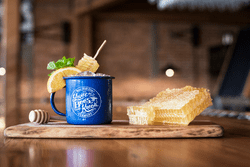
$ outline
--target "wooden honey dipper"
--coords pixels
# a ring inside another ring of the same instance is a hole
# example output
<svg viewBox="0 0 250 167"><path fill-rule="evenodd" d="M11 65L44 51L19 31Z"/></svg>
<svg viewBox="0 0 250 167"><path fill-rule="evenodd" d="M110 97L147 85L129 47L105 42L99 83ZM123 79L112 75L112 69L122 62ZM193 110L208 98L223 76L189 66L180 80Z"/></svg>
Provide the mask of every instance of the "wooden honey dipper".
<svg viewBox="0 0 250 167"><path fill-rule="evenodd" d="M51 119L56 120L64 120L65 122L66 118L65 116L50 116L50 115L47 111L39 109L34 110L30 111L29 116L29 121L32 122L41 124L45 124L49 122Z"/></svg>

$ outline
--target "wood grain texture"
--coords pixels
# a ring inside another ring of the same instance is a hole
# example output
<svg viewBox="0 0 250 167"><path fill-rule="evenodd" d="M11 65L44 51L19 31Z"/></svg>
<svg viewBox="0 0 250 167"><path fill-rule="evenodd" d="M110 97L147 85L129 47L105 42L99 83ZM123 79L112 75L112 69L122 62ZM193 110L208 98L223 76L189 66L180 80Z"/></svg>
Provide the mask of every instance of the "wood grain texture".
<svg viewBox="0 0 250 167"><path fill-rule="evenodd" d="M99 9L103 9L111 7L117 4L120 4L127 0L90 0L86 1L82 0L76 0L75 3L75 9L74 11L75 15L83 15L87 13L95 11Z"/></svg>
<svg viewBox="0 0 250 167"><path fill-rule="evenodd" d="M217 138L187 138L171 139L167 138L157 139L85 139L49 139L19 138L13 138L3 137L3 130L0 126L0 132L2 132L2 137L0 134L0 167L18 167L22 166L29 167L33 167L58 166L63 167L76 166L107 167L119 166L120 167L126 167L130 166L141 167L183 166L188 167L200 166L204 167L231 166L249 167L250 161L250 121L246 120L241 120L233 118L221 117L197 116L195 120L191 125L197 125L200 121L205 125L204 120L220 125L224 128L224 132L223 137Z"/></svg>
<svg viewBox="0 0 250 167"><path fill-rule="evenodd" d="M6 123L8 127L10 121L12 123L12 119L14 119L13 121L18 122L17 119L13 118L16 114L20 116L18 110L19 105L18 100L19 96L18 87L18 83L20 80L20 65L19 61L20 53L20 45L21 47L20 38L20 20L21 16L20 9L20 0L12 0L8 1L3 1L3 26L2 30L3 30L2 34L1 53L3 55L3 59L0 60L2 65L6 68L6 81L4 91L5 89L3 96L5 96L5 101L6 105L5 107Z"/></svg>
<svg viewBox="0 0 250 167"><path fill-rule="evenodd" d="M219 137L223 136L223 129L220 125L214 124L208 121L194 121L188 126L171 126L165 125L153 126L133 125L129 125L127 121L121 120L117 120L112 122L112 124L102 125L71 125L64 122L49 122L49 124L43 125L32 123L22 124L14 126L9 127L5 129L4 134L6 137L17 138L194 138L215 137Z"/></svg>

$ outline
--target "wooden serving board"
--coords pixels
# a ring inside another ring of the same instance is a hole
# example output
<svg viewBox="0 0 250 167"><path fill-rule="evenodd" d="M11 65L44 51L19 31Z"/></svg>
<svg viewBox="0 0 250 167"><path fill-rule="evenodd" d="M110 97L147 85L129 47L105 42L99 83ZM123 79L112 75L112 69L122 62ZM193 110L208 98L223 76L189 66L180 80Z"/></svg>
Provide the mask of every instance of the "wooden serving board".
<svg viewBox="0 0 250 167"><path fill-rule="evenodd" d="M5 129L4 134L6 137L17 138L196 138L215 137L219 137L223 136L223 128L219 125L212 123L208 121L195 121L191 122L189 126L180 126L158 125L151 126L147 125L129 125L128 121L122 120L114 120L111 124L101 125L69 125L66 121L56 122L50 122L47 124L43 124L27 123L9 127Z"/></svg>

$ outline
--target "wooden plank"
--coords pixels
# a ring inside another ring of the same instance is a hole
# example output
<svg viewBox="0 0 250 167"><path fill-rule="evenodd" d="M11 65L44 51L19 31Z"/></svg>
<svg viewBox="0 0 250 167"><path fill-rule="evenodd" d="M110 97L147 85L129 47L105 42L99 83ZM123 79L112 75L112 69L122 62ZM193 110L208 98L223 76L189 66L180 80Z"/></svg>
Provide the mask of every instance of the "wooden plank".
<svg viewBox="0 0 250 167"><path fill-rule="evenodd" d="M93 56L93 45L94 41L93 36L94 38L93 31L93 27L94 29L93 22L93 17L90 15L85 15L87 16L80 17L79 20L79 27L80 33L79 31L80 36L78 41L79 43L78 47L79 46L80 47L78 51L79 51L78 55L81 55L82 58L83 54L84 53L85 53L90 56Z"/></svg>
<svg viewBox="0 0 250 167"><path fill-rule="evenodd" d="M163 12L157 11L130 11L126 12L120 11L116 11L118 12L106 12L96 13L96 18L103 19L107 19L128 20L137 20L162 21L176 23L187 23L191 24L210 23L215 23L219 25L233 25L244 26L249 24L250 22L250 12L242 12L230 13L224 12L226 13L214 12L201 12L193 11L195 12L181 11L161 11Z"/></svg>
<svg viewBox="0 0 250 167"><path fill-rule="evenodd" d="M75 3L75 14L78 15L83 15L85 14L99 9L106 8L113 6L117 4L120 4L127 0L87 0L89 1L83 0L76 0Z"/></svg>
<svg viewBox="0 0 250 167"><path fill-rule="evenodd" d="M6 103L6 121L7 127L9 122L12 122L8 119L13 119L17 120L18 119L18 99L17 101L18 91L17 87L18 77L18 62L19 64L18 59L20 48L20 34L19 30L20 24L20 18L21 18L19 10L20 6L20 0L7 0L3 1L4 12L3 17L3 27L2 52L2 56L6 56L6 60L5 58L6 64L6 93L5 91L6 97L5 101ZM15 119L13 116L17 116ZM14 122L18 123L17 121Z"/></svg>
<svg viewBox="0 0 250 167"><path fill-rule="evenodd" d="M22 124L16 126L12 126L5 129L4 134L6 137L19 138L192 138L215 137L219 137L223 136L223 128L219 125L206 121L194 121L188 126L179 126L157 125L153 126L133 125L129 125L128 121L120 120L115 120L111 124L103 125L71 125L66 123L66 121L62 122L50 122L46 124L41 125L32 123Z"/></svg>
<svg viewBox="0 0 250 167"><path fill-rule="evenodd" d="M69 45L69 51L70 57L74 57L79 60L80 56L82 56L82 52L80 55L79 52L80 52L79 49L79 33L80 29L79 24L79 18L77 17L74 17L70 18L70 19L72 26L71 37L71 41Z"/></svg>
<svg viewBox="0 0 250 167"><path fill-rule="evenodd" d="M71 18L72 28L73 29L72 34L72 41L70 45L70 53L71 57L76 57L76 60L80 60L83 56L83 53L85 53L90 56L93 56L94 35L93 31L94 27L93 22L93 17L90 15L86 15L84 16L79 16L73 17Z"/></svg>

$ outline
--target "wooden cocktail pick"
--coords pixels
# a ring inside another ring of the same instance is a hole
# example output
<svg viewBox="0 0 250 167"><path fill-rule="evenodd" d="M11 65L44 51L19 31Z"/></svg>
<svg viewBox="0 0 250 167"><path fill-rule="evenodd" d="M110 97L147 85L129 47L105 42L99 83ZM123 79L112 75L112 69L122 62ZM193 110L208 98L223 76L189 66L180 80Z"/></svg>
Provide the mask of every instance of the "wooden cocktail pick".
<svg viewBox="0 0 250 167"><path fill-rule="evenodd" d="M99 53L102 49L106 42L106 40L104 40L104 41L99 48L96 53L94 57L95 60L96 58L97 57Z"/></svg>
<svg viewBox="0 0 250 167"><path fill-rule="evenodd" d="M94 57L94 58L90 56L89 56L85 53L84 52L84 56L81 58L76 66L76 68L80 69L82 72L85 71L90 71L94 73L95 72L96 72L99 67L99 65L97 61L98 60L95 60L99 53L102 49L106 42L106 39L99 48L96 53Z"/></svg>

